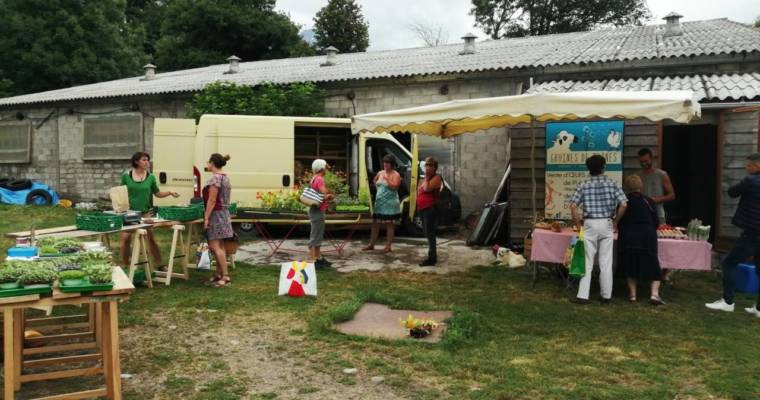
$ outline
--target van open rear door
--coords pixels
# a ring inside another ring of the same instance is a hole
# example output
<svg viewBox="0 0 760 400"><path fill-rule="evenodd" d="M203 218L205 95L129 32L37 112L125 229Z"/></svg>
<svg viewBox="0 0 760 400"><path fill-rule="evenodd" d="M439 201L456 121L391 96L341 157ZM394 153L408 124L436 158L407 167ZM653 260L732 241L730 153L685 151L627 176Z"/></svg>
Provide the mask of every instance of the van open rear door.
<svg viewBox="0 0 760 400"><path fill-rule="evenodd" d="M156 118L154 122L153 157L153 172L158 180L160 189L164 191L175 191L180 194L180 198L167 197L162 199L154 197L154 205L174 205L182 203L188 204L193 196L195 179L193 173L195 150L196 124L194 119L178 119Z"/></svg>

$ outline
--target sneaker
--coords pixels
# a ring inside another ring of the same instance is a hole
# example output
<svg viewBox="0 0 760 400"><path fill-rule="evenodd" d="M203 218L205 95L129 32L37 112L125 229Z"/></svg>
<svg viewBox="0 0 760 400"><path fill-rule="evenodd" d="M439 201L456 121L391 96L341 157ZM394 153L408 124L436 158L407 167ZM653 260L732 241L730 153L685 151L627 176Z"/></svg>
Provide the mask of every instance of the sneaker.
<svg viewBox="0 0 760 400"><path fill-rule="evenodd" d="M426 259L419 263L419 266L423 267L430 266L435 266L437 261Z"/></svg>
<svg viewBox="0 0 760 400"><path fill-rule="evenodd" d="M760 318L760 310L758 310L756 306L746 307L745 310L746 312Z"/></svg>
<svg viewBox="0 0 760 400"><path fill-rule="evenodd" d="M315 268L320 269L328 268L331 267L332 263L323 258L319 258L321 259L317 259L314 263Z"/></svg>
<svg viewBox="0 0 760 400"><path fill-rule="evenodd" d="M706 303L705 306L710 309L728 312L733 312L734 310L735 305L726 303L724 299L720 299L720 300L710 303Z"/></svg>
<svg viewBox="0 0 760 400"><path fill-rule="evenodd" d="M587 299L579 298L580 297L576 297L572 299L571 298L570 302L576 304L582 305L586 305L590 303L591 302Z"/></svg>
<svg viewBox="0 0 760 400"><path fill-rule="evenodd" d="M607 298L599 297L599 302L602 304L609 304L611 302L611 298Z"/></svg>
<svg viewBox="0 0 760 400"><path fill-rule="evenodd" d="M649 301L650 304L654 306L659 306L667 304L659 297L651 297Z"/></svg>

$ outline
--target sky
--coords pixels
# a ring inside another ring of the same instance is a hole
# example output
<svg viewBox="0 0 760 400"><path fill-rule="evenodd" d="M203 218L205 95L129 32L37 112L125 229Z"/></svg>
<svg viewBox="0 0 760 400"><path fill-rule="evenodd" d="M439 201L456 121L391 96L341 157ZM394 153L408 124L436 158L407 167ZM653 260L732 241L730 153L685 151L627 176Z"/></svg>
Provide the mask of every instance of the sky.
<svg viewBox="0 0 760 400"><path fill-rule="evenodd" d="M469 32L474 33L481 41L487 37L480 29L473 27L474 19L469 13L471 1L465 0L358 0L366 20L369 22L370 44L369 51L416 47L425 45L408 27L413 24L419 23L431 26L441 26L446 31L449 43L460 42L460 37ZM647 0L648 4L653 16L652 24L662 23L661 18L673 10L685 16L682 21L724 18L740 22L751 23L760 13L760 2L756 0ZM327 0L277 0L277 9L288 13L293 21L307 29L313 27L313 19L318 10L327 4Z"/></svg>

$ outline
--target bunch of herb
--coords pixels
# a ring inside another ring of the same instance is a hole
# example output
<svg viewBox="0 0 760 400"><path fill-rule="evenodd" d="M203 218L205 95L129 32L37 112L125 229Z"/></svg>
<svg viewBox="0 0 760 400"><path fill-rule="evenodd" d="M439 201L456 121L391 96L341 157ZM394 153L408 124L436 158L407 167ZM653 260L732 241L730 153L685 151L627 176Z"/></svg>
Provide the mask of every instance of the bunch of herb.
<svg viewBox="0 0 760 400"><path fill-rule="evenodd" d="M83 279L86 275L84 271L78 270L65 270L67 271L63 271L59 272L58 276L59 280L78 280Z"/></svg>
<svg viewBox="0 0 760 400"><path fill-rule="evenodd" d="M20 277L21 283L25 285L42 284L49 284L55 281L58 276L57 270L52 266L48 264L36 263L23 270Z"/></svg>
<svg viewBox="0 0 760 400"><path fill-rule="evenodd" d="M36 245L39 247L46 247L48 246L53 247L59 250L63 248L80 248L81 244L79 241L71 239L61 238L47 237L36 240Z"/></svg>
<svg viewBox="0 0 760 400"><path fill-rule="evenodd" d="M42 255L56 255L60 252L59 251L58 249L52 246L45 246L39 248L39 254Z"/></svg>
<svg viewBox="0 0 760 400"><path fill-rule="evenodd" d="M108 283L112 282L112 265L105 263L94 263L83 266L83 270L89 279L91 283Z"/></svg>
<svg viewBox="0 0 760 400"><path fill-rule="evenodd" d="M16 266L4 264L0 268L0 283L5 283L18 282L22 274L23 270Z"/></svg>

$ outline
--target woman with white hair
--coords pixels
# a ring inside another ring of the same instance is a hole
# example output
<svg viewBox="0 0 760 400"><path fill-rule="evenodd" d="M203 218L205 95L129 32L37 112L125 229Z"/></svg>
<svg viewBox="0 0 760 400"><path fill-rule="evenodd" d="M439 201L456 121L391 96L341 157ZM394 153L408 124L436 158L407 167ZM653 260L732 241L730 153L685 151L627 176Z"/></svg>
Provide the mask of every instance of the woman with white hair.
<svg viewBox="0 0 760 400"><path fill-rule="evenodd" d="M642 281L651 281L650 305L665 305L659 294L661 275L661 270L658 258L658 241L656 231L659 221L654 201L641 193L642 187L642 179L637 175L631 175L625 179L625 185L628 191L627 200L628 207L619 224L618 239L619 254L618 260L626 275L629 292L629 301L636 302L637 282Z"/></svg>
<svg viewBox="0 0 760 400"><path fill-rule="evenodd" d="M325 228L325 212L333 195L329 193L324 180L324 176L328 165L324 159L315 159L312 164L312 168L313 176L310 182L310 187L324 195L324 201L319 205L314 205L310 206L308 213L310 221L309 260L314 262L316 268L322 268L331 266L331 263L324 259L321 255L320 248L323 240Z"/></svg>

